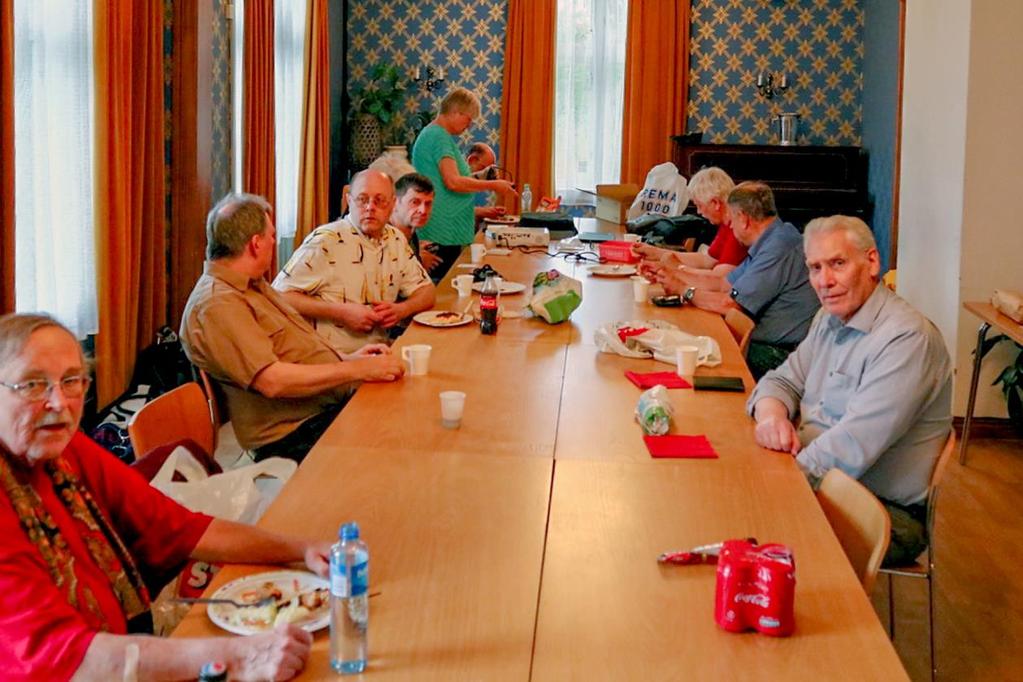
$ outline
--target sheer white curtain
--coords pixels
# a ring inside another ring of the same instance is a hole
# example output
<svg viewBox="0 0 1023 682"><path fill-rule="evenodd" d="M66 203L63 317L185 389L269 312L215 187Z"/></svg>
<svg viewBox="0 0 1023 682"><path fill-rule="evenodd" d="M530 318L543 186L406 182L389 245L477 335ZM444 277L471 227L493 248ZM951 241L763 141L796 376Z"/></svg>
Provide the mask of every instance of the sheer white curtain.
<svg viewBox="0 0 1023 682"><path fill-rule="evenodd" d="M97 332L98 320L93 207L93 31L92 2L66 2L62 0L14 0L15 193L16 229L16 307L18 311L45 311L55 316L80 337Z"/></svg>
<svg viewBox="0 0 1023 682"><path fill-rule="evenodd" d="M275 95L275 119L276 193L275 220L279 245L288 244L288 253L280 256L290 255L290 243L296 232L300 148L302 136L302 108L304 76L304 55L307 0L275 0L274 30L275 34L275 61L274 65Z"/></svg>
<svg viewBox="0 0 1023 682"><path fill-rule="evenodd" d="M592 188L599 183L618 183L620 178L625 52L628 0L558 0L556 47L555 136L555 188L566 204L593 204L594 196L578 192L576 188Z"/></svg>

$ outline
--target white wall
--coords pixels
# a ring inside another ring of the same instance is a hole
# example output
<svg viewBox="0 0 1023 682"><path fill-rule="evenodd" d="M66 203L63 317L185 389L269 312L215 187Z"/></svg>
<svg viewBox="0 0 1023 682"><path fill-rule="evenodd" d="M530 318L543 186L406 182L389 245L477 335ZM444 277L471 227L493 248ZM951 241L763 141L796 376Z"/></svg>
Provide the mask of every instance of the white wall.
<svg viewBox="0 0 1023 682"><path fill-rule="evenodd" d="M899 293L930 317L942 331L956 365L955 415L964 414L978 319L962 310L961 301L985 299L995 287L1023 289L1023 269L1018 265L1023 248L1023 220L1015 195L1023 191L1021 123L1023 119L1023 44L1017 37L1023 26L1023 2L995 2L991 0L907 0L899 220L898 277ZM988 385L1012 355L1008 346L986 359L976 410L978 416L1005 416L1005 407L999 390Z"/></svg>

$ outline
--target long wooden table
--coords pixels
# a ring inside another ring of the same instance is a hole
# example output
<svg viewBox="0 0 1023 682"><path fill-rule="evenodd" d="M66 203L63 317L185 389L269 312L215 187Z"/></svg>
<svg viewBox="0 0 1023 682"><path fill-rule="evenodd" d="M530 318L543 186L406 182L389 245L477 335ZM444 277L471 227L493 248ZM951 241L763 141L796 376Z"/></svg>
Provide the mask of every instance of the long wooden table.
<svg viewBox="0 0 1023 682"><path fill-rule="evenodd" d="M303 463L259 525L278 531L331 538L342 521L359 520L371 550L371 588L383 592L371 602L369 675L374 679L501 680L681 679L717 674L716 679L908 679L803 475L790 457L755 447L743 394L671 390L675 433L705 434L721 456L715 460L651 460L632 416L639 393L622 372L666 370L667 364L600 353L592 333L609 320L671 320L690 333L712 335L722 347L722 365L699 373L743 376L748 390L754 385L721 317L692 309L663 309L633 302L629 280L589 277L586 263L518 253L485 259L508 279L528 283L537 271L553 268L583 280L584 301L569 322L551 327L538 319L505 318L496 336L482 337L476 325L441 330L414 325L397 344L428 343L433 347L428 376L363 386ZM724 633L713 622L714 567L660 567L654 559L664 550L747 536L792 545L797 561L796 633L787 639ZM441 428L438 393L451 388L469 394L461 429ZM321 632L303 679L333 679L327 660L327 633ZM174 636L219 634L198 607L188 615ZM445 279L438 288L437 309L461 310L465 306ZM212 588L262 567L228 566L217 575ZM522 306L522 295L501 297L505 311ZM449 278L470 270L454 268Z"/></svg>

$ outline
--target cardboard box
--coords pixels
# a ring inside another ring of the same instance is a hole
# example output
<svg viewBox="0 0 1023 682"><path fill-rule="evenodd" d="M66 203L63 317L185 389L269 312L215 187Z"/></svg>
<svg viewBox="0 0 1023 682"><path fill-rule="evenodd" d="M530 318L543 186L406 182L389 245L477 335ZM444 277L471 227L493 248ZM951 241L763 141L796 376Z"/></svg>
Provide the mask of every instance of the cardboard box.
<svg viewBox="0 0 1023 682"><path fill-rule="evenodd" d="M628 183L626 184L614 184L596 185L597 200L596 205L596 218L619 224L625 224L627 220L627 212L641 189L637 184Z"/></svg>

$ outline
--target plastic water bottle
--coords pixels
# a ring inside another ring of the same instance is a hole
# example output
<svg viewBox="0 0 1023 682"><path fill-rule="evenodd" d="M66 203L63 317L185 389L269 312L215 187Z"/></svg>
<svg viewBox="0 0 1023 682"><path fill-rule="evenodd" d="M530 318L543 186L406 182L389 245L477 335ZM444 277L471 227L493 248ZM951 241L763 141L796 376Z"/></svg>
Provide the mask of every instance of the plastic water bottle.
<svg viewBox="0 0 1023 682"><path fill-rule="evenodd" d="M330 624L330 658L332 669L342 674L357 674L365 671L367 658L368 615L368 565L369 553L366 544L359 539L359 528L356 522L348 522L341 526L339 533L339 542L332 546L330 560L331 617Z"/></svg>
<svg viewBox="0 0 1023 682"><path fill-rule="evenodd" d="M520 213L523 214L531 212L533 205L533 200L530 185L525 183L521 195L521 209Z"/></svg>

